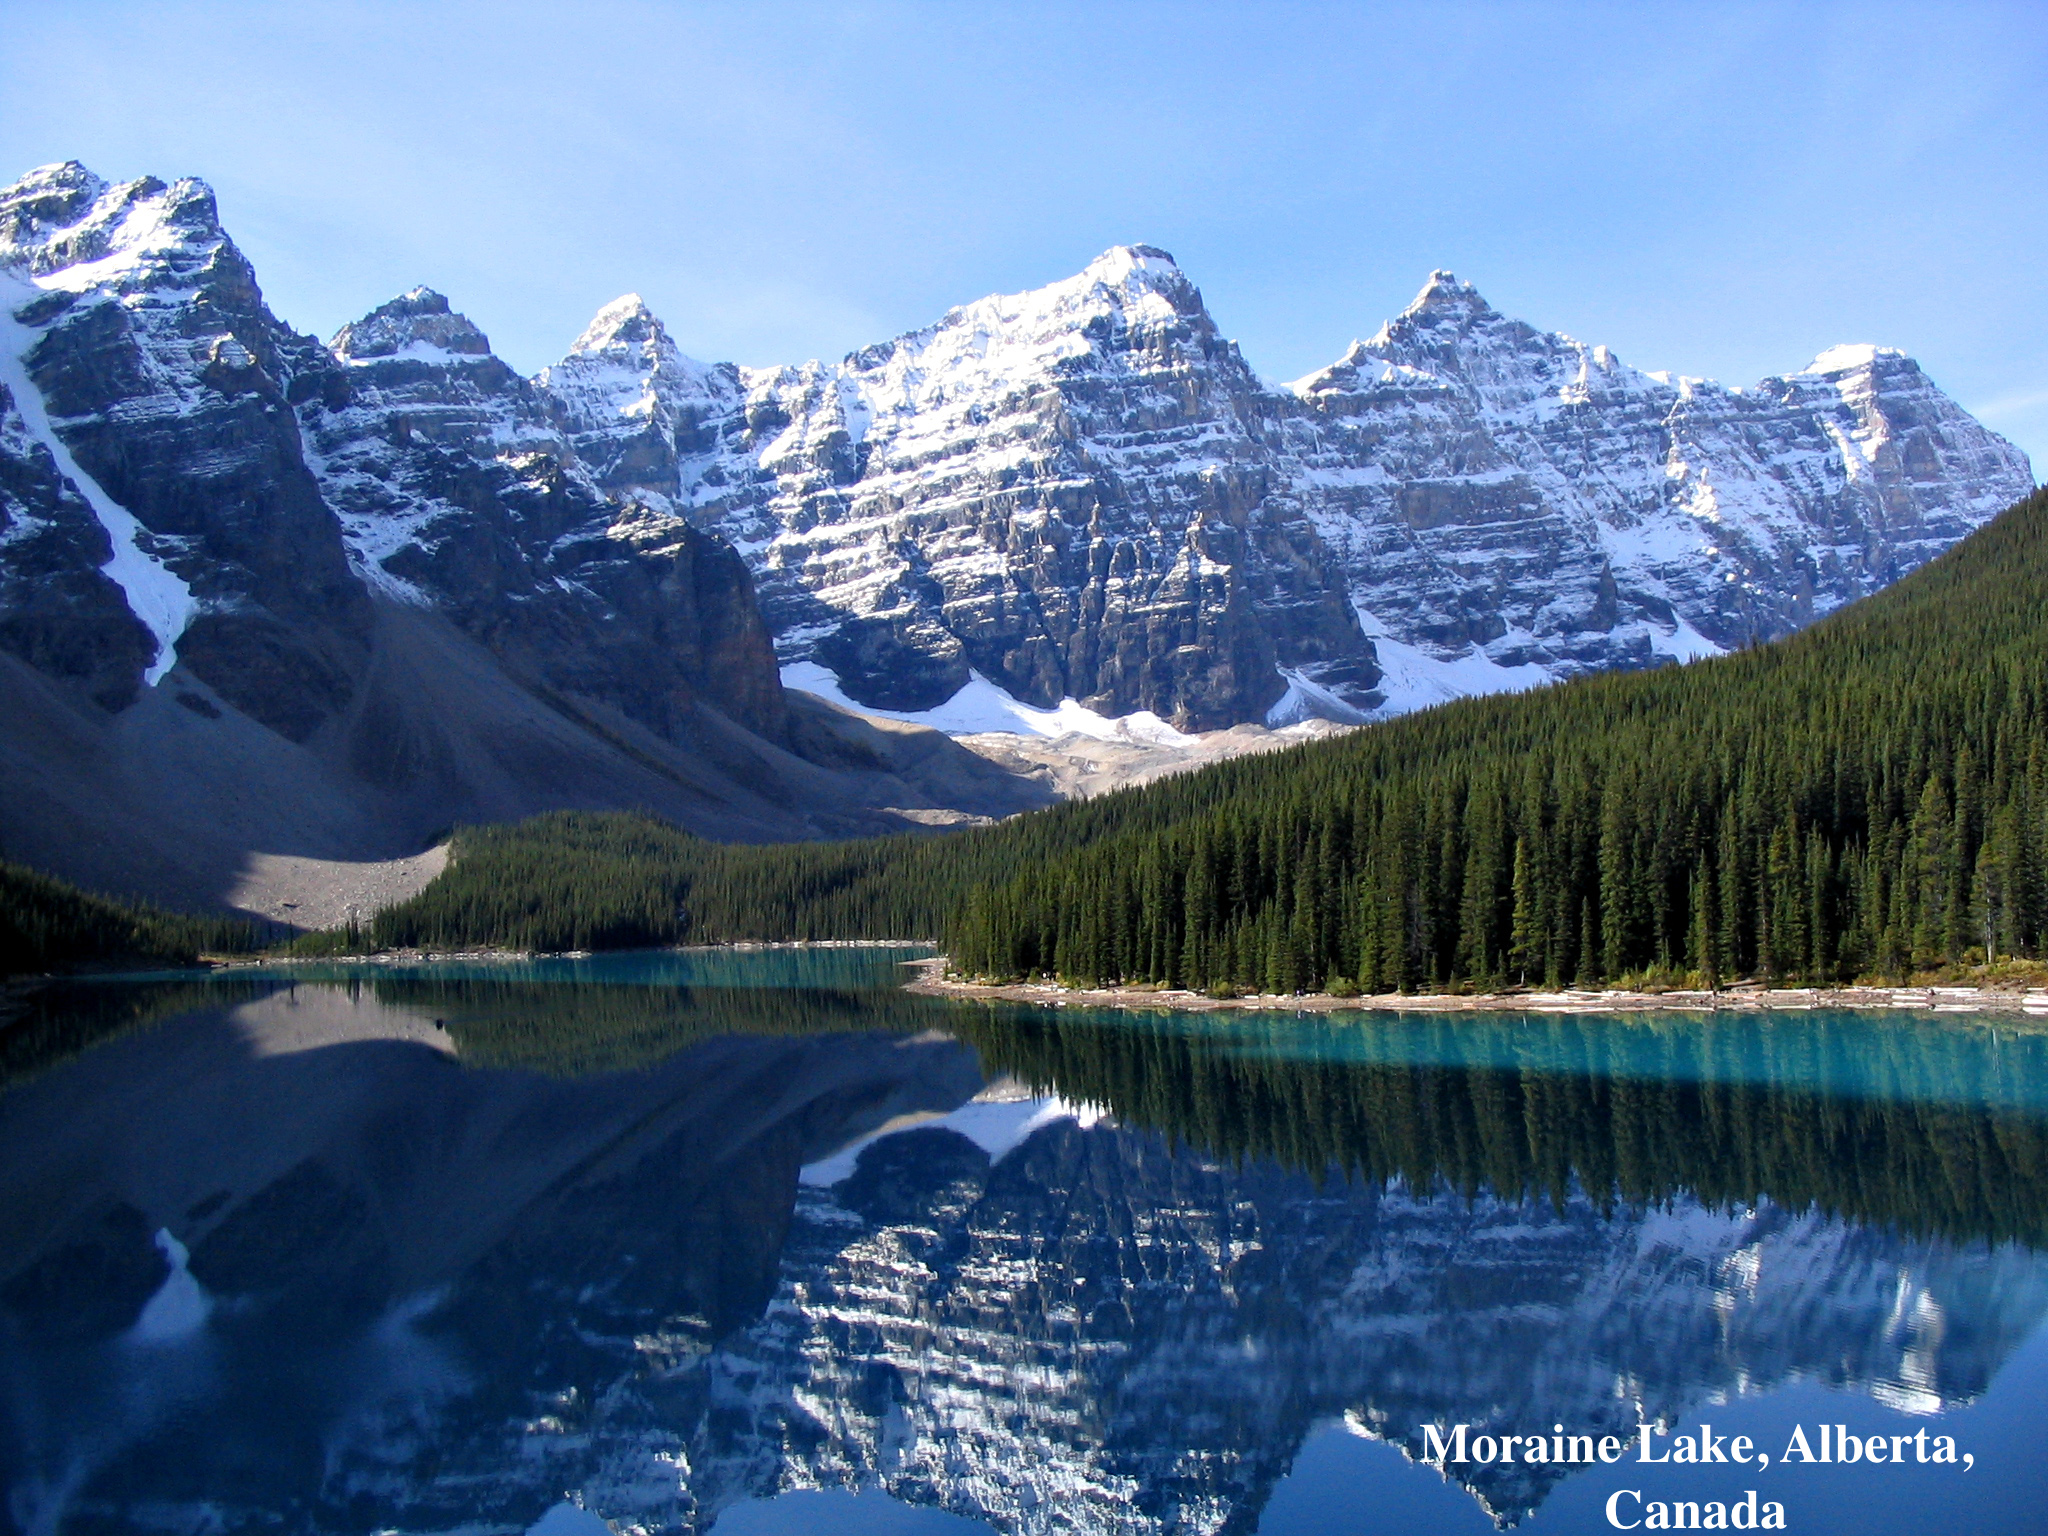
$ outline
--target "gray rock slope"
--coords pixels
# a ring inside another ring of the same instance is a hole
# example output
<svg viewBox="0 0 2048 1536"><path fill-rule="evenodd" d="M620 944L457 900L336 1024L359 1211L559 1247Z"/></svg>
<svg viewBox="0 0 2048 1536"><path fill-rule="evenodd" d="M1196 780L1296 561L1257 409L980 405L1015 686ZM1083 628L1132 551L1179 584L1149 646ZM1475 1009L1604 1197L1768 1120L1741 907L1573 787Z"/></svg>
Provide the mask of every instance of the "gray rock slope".
<svg viewBox="0 0 2048 1536"><path fill-rule="evenodd" d="M896 829L954 811L1004 815L1044 797L929 732L888 730L784 693L747 567L723 538L668 511L603 494L550 421L544 401L443 298L423 290L393 300L324 346L277 321L200 182L105 184L72 163L35 171L0 196L0 768L7 776L0 851L98 886L196 903L220 899L251 852L355 859L410 853L452 824L563 807L641 807L713 836L768 839Z"/></svg>
<svg viewBox="0 0 2048 1536"><path fill-rule="evenodd" d="M750 560L783 659L822 661L860 703L910 711L937 705L976 671L1038 707L1075 697L1112 716L1149 709L1189 730L1320 713L1338 719L1392 714L1451 696L1720 651L1785 633L1901 576L2032 489L2027 459L1946 398L1909 357L1873 346L1834 347L1803 370L1744 389L1633 370L1607 352L1503 317L1449 273L1436 273L1409 309L1329 367L1282 389L1263 384L1219 331L1194 286L1164 251L1116 247L1066 282L964 305L929 327L826 364L756 370L692 362L632 295L603 310L567 357L536 380L562 429L607 489L723 530Z"/></svg>

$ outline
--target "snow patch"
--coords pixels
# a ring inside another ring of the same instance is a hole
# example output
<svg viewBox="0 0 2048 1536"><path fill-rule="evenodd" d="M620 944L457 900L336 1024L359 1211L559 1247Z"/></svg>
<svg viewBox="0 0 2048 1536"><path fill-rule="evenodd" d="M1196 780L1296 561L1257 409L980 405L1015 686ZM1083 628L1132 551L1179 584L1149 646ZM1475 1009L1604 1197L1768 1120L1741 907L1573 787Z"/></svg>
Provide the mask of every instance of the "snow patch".
<svg viewBox="0 0 2048 1536"><path fill-rule="evenodd" d="M25 354L42 333L19 322L13 312L38 290L11 277L0 276L0 378L14 395L16 407L31 436L51 452L59 470L92 509L110 539L112 556L100 569L122 589L130 609L157 640L157 653L143 680L152 687L176 664L176 645L200 607L188 584L146 550L142 542L143 525L82 469L50 425L43 396L26 369Z"/></svg>
<svg viewBox="0 0 2048 1536"><path fill-rule="evenodd" d="M1281 668L1280 673L1287 681L1287 691L1268 711L1265 720L1267 727L1275 729L1300 724L1310 719L1321 718L1345 724L1363 724L1367 718L1364 713L1295 669Z"/></svg>
<svg viewBox="0 0 2048 1536"><path fill-rule="evenodd" d="M1397 640L1363 608L1357 609L1361 625L1373 644L1383 673L1379 686L1387 701L1374 713L1377 719L1391 718L1459 698L1528 690L1556 680L1536 662L1505 667L1476 648L1461 657L1444 659Z"/></svg>
<svg viewBox="0 0 2048 1536"><path fill-rule="evenodd" d="M157 1344L173 1342L195 1333L204 1323L212 1304L188 1269L189 1250L165 1228L155 1234L155 1244L171 1264L171 1272L142 1309L131 1335L137 1342Z"/></svg>
<svg viewBox="0 0 2048 1536"><path fill-rule="evenodd" d="M845 695L835 674L817 662L801 661L781 667L783 686L812 694L856 712L929 727L953 735L996 733L1057 738L1075 733L1104 741L1127 741L1164 746L1192 746L1198 738L1179 731L1151 711L1141 711L1122 717L1106 717L1068 698L1049 711L1024 704L974 670L969 681L944 704L925 711L897 711L864 706Z"/></svg>
<svg viewBox="0 0 2048 1536"><path fill-rule="evenodd" d="M1880 357L1900 357L1905 355L1896 349L1867 344L1838 344L1823 351L1800 372L1806 374L1829 374L1871 365Z"/></svg>
<svg viewBox="0 0 2048 1536"><path fill-rule="evenodd" d="M1106 1118L1107 1111L1097 1105L1072 1103L1055 1096L1022 1098L998 1097L986 1092L946 1115L894 1124L853 1141L826 1158L803 1166L798 1174L801 1184L821 1188L830 1187L850 1176L865 1148L888 1136L931 1126L945 1127L967 1137L988 1154L992 1163L999 1162L1042 1127L1069 1119L1088 1130Z"/></svg>
<svg viewBox="0 0 2048 1536"><path fill-rule="evenodd" d="M1674 658L1682 663L1727 654L1724 648L1702 635L1680 616L1675 629L1667 634L1652 626L1648 637L1653 654Z"/></svg>
<svg viewBox="0 0 2048 1536"><path fill-rule="evenodd" d="M411 361L446 367L481 364L494 360L489 353L458 352L426 340L416 338L391 351L364 355L337 355L339 361L350 368L369 368L400 361Z"/></svg>

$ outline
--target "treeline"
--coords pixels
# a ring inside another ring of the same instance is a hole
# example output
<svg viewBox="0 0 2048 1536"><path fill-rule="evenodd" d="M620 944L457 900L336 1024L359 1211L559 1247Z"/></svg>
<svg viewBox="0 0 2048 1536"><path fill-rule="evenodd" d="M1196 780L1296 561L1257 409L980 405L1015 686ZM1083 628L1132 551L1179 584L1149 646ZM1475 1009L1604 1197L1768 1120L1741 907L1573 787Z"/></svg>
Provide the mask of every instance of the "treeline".
<svg viewBox="0 0 2048 1536"><path fill-rule="evenodd" d="M936 934L937 916L915 881L888 878L913 848L897 848L885 841L750 848L712 843L648 818L624 813L557 812L512 825L457 829L447 869L417 897L376 914L363 937L364 947L384 949L492 946L545 951L614 949L739 940L886 937Z"/></svg>
<svg viewBox="0 0 2048 1536"><path fill-rule="evenodd" d="M469 1066L537 1071L562 1077L622 1071L655 1065L695 1042L732 1035L813 1035L888 1030L909 1034L929 1024L928 1005L899 989L854 992L834 989L502 981L485 978L436 979L375 977L370 984L379 1002L434 1017L455 1038L460 1058Z"/></svg>
<svg viewBox="0 0 2048 1536"><path fill-rule="evenodd" d="M375 919L377 946L494 944L546 950L754 939L939 938L962 971L1001 979L1044 974L1084 983L1146 982L1225 992L1396 991L1688 981L1827 982L2044 953L2048 913L2048 496L2036 494L1915 575L1784 642L1683 668L1595 677L1534 693L1461 701L1333 740L945 836L762 847L710 844L638 817L566 814L459 834L452 868L420 897Z"/></svg>
<svg viewBox="0 0 2048 1536"><path fill-rule="evenodd" d="M891 939L937 940L948 914L974 886L1007 878L1021 862L1049 859L1121 832L1161 828L1181 807L1127 793L1053 808L994 827L940 835L904 835L831 843L737 845L714 843L631 813L556 812L513 824L456 829L448 869L415 898L378 913L359 934L311 934L296 947L303 953L335 953L355 949L498 947L543 951L588 950L756 940Z"/></svg>
<svg viewBox="0 0 2048 1536"><path fill-rule="evenodd" d="M89 894L63 881L15 864L0 863L0 975L32 975L94 965L189 965L205 953L240 953L254 950L269 939L269 933L254 923L230 918L176 913L145 904L131 904Z"/></svg>
<svg viewBox="0 0 2048 1536"><path fill-rule="evenodd" d="M2038 493L1912 577L1784 642L1678 670L1597 677L1533 694L1462 701L1317 747L1141 792L1174 802L1181 813L1044 860L1018 861L1007 878L974 887L948 917L945 942L960 969L1000 977L1047 973L1086 983L1145 981L1223 990L1393 990L1609 983L1658 974L1712 985L1743 977L1816 982L2041 952L2048 923L2048 497Z"/></svg>

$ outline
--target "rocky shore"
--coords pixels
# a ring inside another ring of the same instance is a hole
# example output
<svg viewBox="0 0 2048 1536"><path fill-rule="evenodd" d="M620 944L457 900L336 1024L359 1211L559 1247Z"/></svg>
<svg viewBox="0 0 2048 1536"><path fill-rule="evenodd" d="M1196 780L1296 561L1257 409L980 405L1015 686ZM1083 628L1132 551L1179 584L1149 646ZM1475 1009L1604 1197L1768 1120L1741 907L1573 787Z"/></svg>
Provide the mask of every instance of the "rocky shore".
<svg viewBox="0 0 2048 1536"><path fill-rule="evenodd" d="M906 990L922 995L1028 1003L1051 1007L1107 1007L1201 1011L1230 1009L1329 1012L1349 1010L1583 1012L1846 1009L1907 1009L1967 1013L1990 1012L2048 1017L2048 988L2005 989L1964 986L1855 986L1828 988L1775 988L1740 986L1717 990L1628 991L1624 990L1521 991L1474 994L1384 994L1338 998L1327 994L1262 994L1220 999L1190 990L1137 987L1075 988L1040 982L985 984L948 977L943 958L914 962L919 974Z"/></svg>

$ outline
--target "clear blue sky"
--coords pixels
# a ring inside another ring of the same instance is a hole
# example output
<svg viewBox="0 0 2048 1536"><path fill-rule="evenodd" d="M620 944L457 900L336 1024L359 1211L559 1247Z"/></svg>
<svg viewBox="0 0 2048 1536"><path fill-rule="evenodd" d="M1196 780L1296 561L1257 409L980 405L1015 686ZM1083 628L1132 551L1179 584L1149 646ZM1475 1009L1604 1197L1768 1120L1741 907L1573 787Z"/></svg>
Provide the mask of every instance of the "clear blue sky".
<svg viewBox="0 0 2048 1536"><path fill-rule="evenodd" d="M833 355L936 319L950 305L1067 276L1108 244L1148 241L1173 251L1257 369L1280 380L1321 365L1406 303L1433 267L1455 269L1507 313L1613 347L1626 362L1743 382L1800 366L1829 343L1872 341L1912 351L1944 387L2048 466L2048 15L2042 4L1258 4L438 4L120 4L11 0L0 16L0 175L74 157L110 177L201 175L283 318L322 335L413 283L441 288L529 372L559 355L602 302L638 289L693 355L759 364Z"/></svg>

